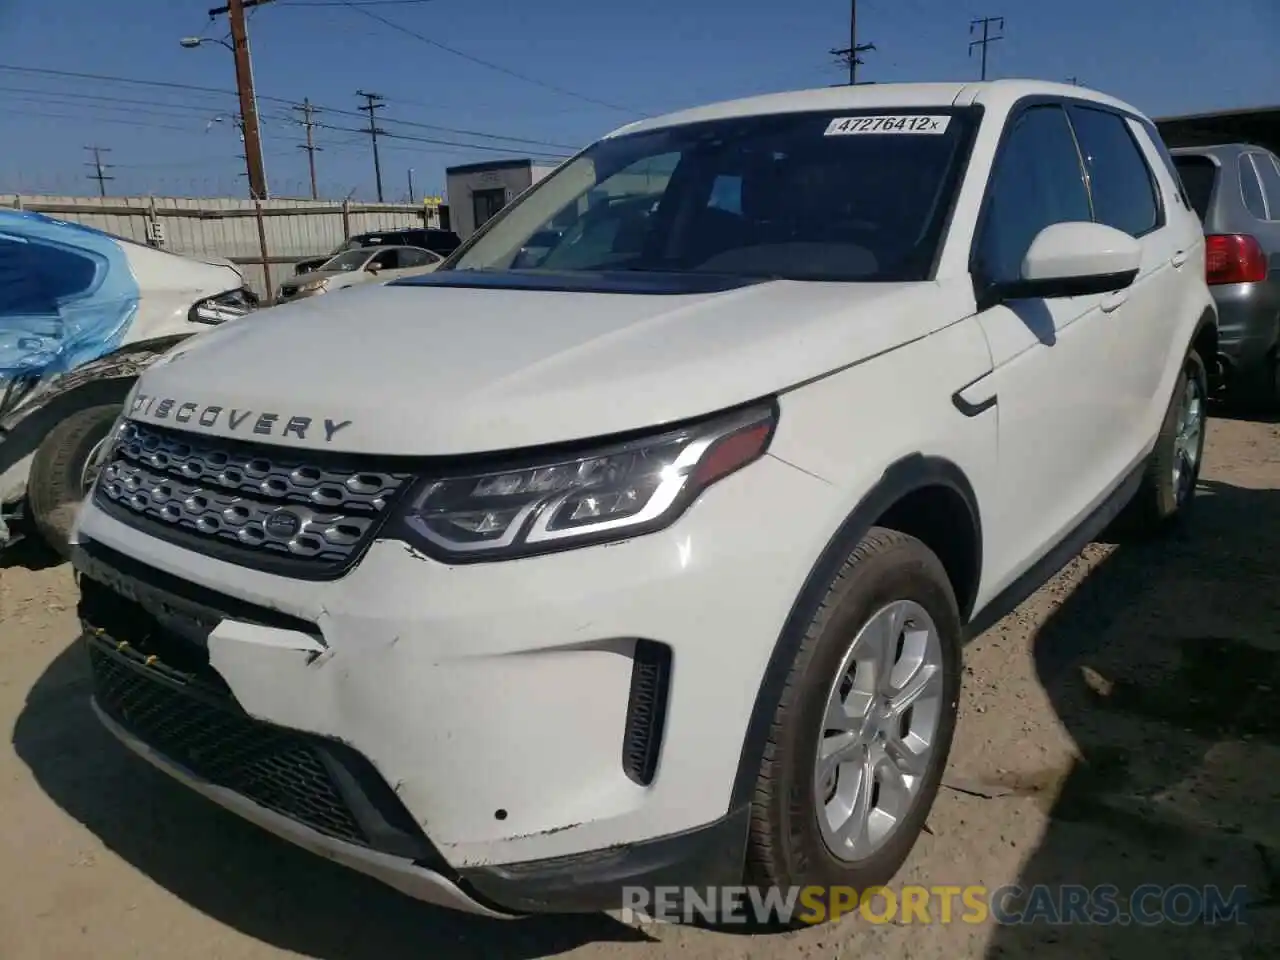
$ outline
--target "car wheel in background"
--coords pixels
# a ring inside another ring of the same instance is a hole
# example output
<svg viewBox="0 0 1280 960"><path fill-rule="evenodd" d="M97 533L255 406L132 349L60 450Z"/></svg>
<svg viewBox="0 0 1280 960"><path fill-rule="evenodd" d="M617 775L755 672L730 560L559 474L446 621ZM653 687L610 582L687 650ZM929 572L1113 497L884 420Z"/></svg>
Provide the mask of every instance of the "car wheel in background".
<svg viewBox="0 0 1280 960"><path fill-rule="evenodd" d="M85 408L71 414L52 428L36 450L29 475L27 497L33 523L43 539L65 560L70 554L69 537L81 504L96 476L90 469L93 454L106 438L121 409L121 404L107 404Z"/></svg>

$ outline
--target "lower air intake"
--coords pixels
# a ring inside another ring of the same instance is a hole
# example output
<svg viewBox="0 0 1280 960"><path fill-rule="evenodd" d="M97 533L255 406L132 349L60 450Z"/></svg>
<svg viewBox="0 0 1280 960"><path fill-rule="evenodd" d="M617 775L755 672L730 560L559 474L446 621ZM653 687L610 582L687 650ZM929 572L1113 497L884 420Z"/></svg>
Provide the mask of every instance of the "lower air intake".
<svg viewBox="0 0 1280 960"><path fill-rule="evenodd" d="M623 769L627 776L638 784L646 786L652 783L657 770L666 713L671 669L671 649L664 644L644 639L636 641L622 755Z"/></svg>

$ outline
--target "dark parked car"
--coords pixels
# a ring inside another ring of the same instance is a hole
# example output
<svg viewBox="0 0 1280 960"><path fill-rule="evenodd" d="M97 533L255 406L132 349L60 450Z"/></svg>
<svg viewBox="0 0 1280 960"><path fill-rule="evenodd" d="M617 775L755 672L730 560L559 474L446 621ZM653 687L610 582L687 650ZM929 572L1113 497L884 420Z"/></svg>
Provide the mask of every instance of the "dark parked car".
<svg viewBox="0 0 1280 960"><path fill-rule="evenodd" d="M372 232L353 236L328 254L298 261L295 265L295 275L312 272L335 256L348 250L373 246L412 246L432 251L446 257L460 246L461 241L457 234L450 230L417 228Z"/></svg>
<svg viewBox="0 0 1280 960"><path fill-rule="evenodd" d="M1219 310L1219 331L1222 371L1230 395L1244 402L1274 408L1280 405L1280 158L1259 146L1244 144L1211 145L1170 150L1188 196L1205 226L1207 279Z"/></svg>

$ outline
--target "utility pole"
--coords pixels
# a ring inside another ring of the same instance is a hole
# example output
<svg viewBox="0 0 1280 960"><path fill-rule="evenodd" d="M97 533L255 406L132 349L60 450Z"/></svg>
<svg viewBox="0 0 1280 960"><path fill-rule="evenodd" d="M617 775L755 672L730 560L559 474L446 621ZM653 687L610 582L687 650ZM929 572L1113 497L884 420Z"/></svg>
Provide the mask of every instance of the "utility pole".
<svg viewBox="0 0 1280 960"><path fill-rule="evenodd" d="M409 202L413 204L415 195L413 177L413 168L408 168L408 194Z"/></svg>
<svg viewBox="0 0 1280 960"><path fill-rule="evenodd" d="M252 69L245 18L245 10L265 4L272 0L228 0L227 5L208 10L211 20L226 13L230 29L245 142L245 157L251 197L258 200L267 199L268 195Z"/></svg>
<svg viewBox="0 0 1280 960"><path fill-rule="evenodd" d="M88 175L88 179L93 179L98 181L100 197L106 197L105 181L116 179L112 176L106 175L104 171L112 165L102 163L101 153L110 153L110 148L95 146L86 146L85 149L93 153L94 160L85 164L94 168L95 172Z"/></svg>
<svg viewBox="0 0 1280 960"><path fill-rule="evenodd" d="M857 0L850 0L850 20L849 47L840 49L832 49L830 53L848 64L849 78L848 85L856 85L857 67L864 62L859 55L864 52L876 50L874 43L867 43L859 45L857 41Z"/></svg>
<svg viewBox="0 0 1280 960"><path fill-rule="evenodd" d="M987 78L988 44L1004 39L1003 34L996 36L990 36L990 29L994 23L1000 31L1004 30L1004 17L984 17L971 20L970 33L971 37L978 26L982 26L982 38L978 40L972 40L969 44L969 52L971 57L975 47L981 47L981 78L984 82Z"/></svg>
<svg viewBox="0 0 1280 960"><path fill-rule="evenodd" d="M377 138L378 134L386 132L377 128L375 111L385 106L384 99L381 95L357 90L357 96L366 99L366 105L357 108L369 114L369 131L372 142L376 185L378 202L384 202Z"/></svg>
<svg viewBox="0 0 1280 960"><path fill-rule="evenodd" d="M305 98L302 106L293 108L303 113L303 122L306 132L306 143L298 147L307 151L308 157L312 200L318 200L318 194L315 161L315 153L323 149L314 145L313 132L314 122L313 118L316 108L309 103L309 98Z"/></svg>

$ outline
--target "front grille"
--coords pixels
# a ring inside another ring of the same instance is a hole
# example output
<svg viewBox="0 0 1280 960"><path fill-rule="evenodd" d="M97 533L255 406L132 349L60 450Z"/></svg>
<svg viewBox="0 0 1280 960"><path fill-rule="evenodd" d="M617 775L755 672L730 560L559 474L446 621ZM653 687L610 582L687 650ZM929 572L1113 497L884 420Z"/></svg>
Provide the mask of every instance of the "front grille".
<svg viewBox="0 0 1280 960"><path fill-rule="evenodd" d="M103 468L95 491L95 503L122 521L150 533L243 565L272 572L317 577L340 574L351 565L376 532L386 512L413 477L409 472L394 472L351 459L342 462L323 454L202 436L131 421L125 424Z"/></svg>
<svg viewBox="0 0 1280 960"><path fill-rule="evenodd" d="M339 791L319 752L303 736L256 721L235 707L224 694L193 676L170 668L128 647L114 649L99 639L88 640L95 701L105 713L142 742L203 779L243 795L266 808L334 838L366 846L370 843Z"/></svg>

